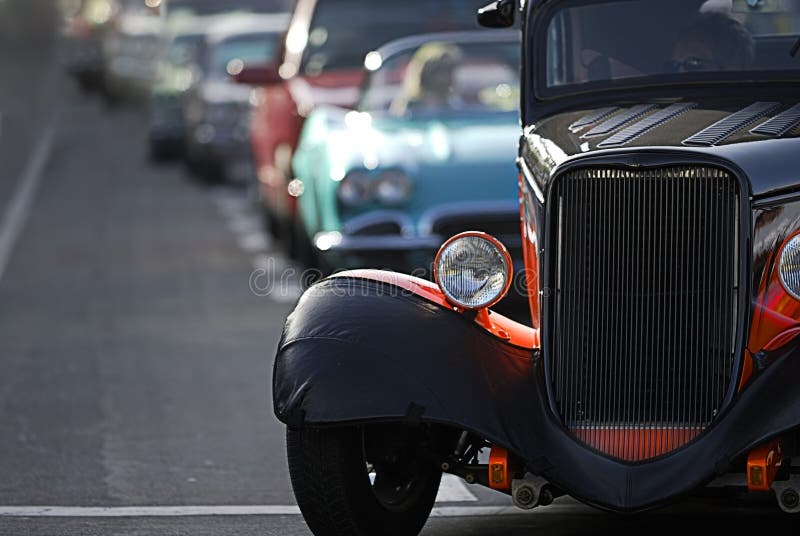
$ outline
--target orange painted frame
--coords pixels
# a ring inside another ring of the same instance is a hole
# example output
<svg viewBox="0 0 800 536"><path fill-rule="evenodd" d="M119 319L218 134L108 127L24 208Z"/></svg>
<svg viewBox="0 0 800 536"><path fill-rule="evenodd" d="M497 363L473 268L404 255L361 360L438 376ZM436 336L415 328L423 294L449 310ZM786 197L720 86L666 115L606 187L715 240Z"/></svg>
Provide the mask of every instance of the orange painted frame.
<svg viewBox="0 0 800 536"><path fill-rule="evenodd" d="M363 269L340 272L330 277L358 278L377 281L389 284L412 293L434 304L460 312L464 311L452 305L441 290L435 283L409 275L381 270ZM475 319L475 323L498 339L516 346L533 350L540 347L539 330L524 325L514 321L498 313L484 309L479 312Z"/></svg>

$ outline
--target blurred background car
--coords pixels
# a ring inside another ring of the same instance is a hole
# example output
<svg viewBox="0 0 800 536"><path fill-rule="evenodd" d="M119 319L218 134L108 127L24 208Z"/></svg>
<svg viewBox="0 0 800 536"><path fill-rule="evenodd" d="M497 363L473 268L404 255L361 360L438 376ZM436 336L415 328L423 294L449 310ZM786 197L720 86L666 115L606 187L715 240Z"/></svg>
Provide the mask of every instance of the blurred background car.
<svg viewBox="0 0 800 536"><path fill-rule="evenodd" d="M170 25L167 35L163 38L165 43L157 63L157 74L150 93L149 106L148 145L151 160L162 161L183 154L185 143L184 100L197 75L197 65L202 57L209 22L203 17L191 17Z"/></svg>
<svg viewBox="0 0 800 536"><path fill-rule="evenodd" d="M60 37L59 49L62 63L67 72L71 74L83 89L96 89L102 87L103 77L103 52L102 45L105 33L116 7L116 2L112 0L61 0L61 12L63 16L63 24Z"/></svg>
<svg viewBox="0 0 800 536"><path fill-rule="evenodd" d="M252 88L235 81L233 77L241 73L246 66L253 64L261 65L273 58L288 24L288 14L233 14L209 26L199 59L199 80L193 84L186 97L185 120L187 129L186 146L186 157L192 169L198 170L204 178L212 180L227 180L243 184L252 184L253 171L249 140Z"/></svg>
<svg viewBox="0 0 800 536"><path fill-rule="evenodd" d="M152 0L153 4L159 6L162 14L168 19L183 16L204 16L226 14L236 12L263 13L286 13L291 11L295 0Z"/></svg>
<svg viewBox="0 0 800 536"><path fill-rule="evenodd" d="M296 198L289 193L289 184L294 178L291 163L304 120L317 105L354 106L362 76L361 67L365 54L390 40L413 34L452 30L477 29L474 14L476 9L484 4L485 0L408 0L401 3L387 2L365 2L361 0L298 0L282 51L271 72L265 71L261 78L241 76L264 86L257 95L251 133L254 163L258 180L258 199L269 230L284 241L292 254L296 254L295 232Z"/></svg>
<svg viewBox="0 0 800 536"><path fill-rule="evenodd" d="M104 63L103 68L103 84L105 96L109 104L115 104L128 99L141 99L146 95L154 80L161 32L163 22L157 5L151 0L118 0L118 5L110 20L108 31L104 32L102 46Z"/></svg>
<svg viewBox="0 0 800 536"><path fill-rule="evenodd" d="M451 235L480 228L506 243L521 268L519 209L514 159L519 129L517 106L519 96L518 66L521 58L518 31L484 31L414 36L394 41L365 56L368 73L356 111L329 106L317 108L306 121L292 166L298 178L292 182L292 193L299 199L298 246L306 262L319 264L324 271L374 266L422 275L428 274L437 248Z"/></svg>

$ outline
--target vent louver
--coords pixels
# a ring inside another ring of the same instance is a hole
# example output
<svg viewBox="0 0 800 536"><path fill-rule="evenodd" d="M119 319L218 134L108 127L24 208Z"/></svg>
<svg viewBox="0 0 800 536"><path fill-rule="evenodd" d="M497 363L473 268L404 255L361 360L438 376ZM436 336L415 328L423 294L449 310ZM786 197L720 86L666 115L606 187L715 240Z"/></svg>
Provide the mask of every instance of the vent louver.
<svg viewBox="0 0 800 536"><path fill-rule="evenodd" d="M593 128L580 137L587 138L607 135L613 132L619 128L632 121L657 108L657 105L638 105L630 108L611 117Z"/></svg>
<svg viewBox="0 0 800 536"><path fill-rule="evenodd" d="M697 133L683 141L684 145L707 146L712 146L718 144L746 126L774 111L781 104L774 102L756 102L737 112L730 115Z"/></svg>
<svg viewBox="0 0 800 536"><path fill-rule="evenodd" d="M775 137L780 137L792 130L800 124L800 104L797 104L782 112L751 130L751 133Z"/></svg>
<svg viewBox="0 0 800 536"><path fill-rule="evenodd" d="M697 103L676 103L654 113L614 134L606 140L598 144L598 147L612 147L624 145L630 142L649 131L665 123L691 109L696 107Z"/></svg>
<svg viewBox="0 0 800 536"><path fill-rule="evenodd" d="M569 129L574 132L589 125L606 118L620 109L617 107L606 107L594 111L582 117L570 125Z"/></svg>

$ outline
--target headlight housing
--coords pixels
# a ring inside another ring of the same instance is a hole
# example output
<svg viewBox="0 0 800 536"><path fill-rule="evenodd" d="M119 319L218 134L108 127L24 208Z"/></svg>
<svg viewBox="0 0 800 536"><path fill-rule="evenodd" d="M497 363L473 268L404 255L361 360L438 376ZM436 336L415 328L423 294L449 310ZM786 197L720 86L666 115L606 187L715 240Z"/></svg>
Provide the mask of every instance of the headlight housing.
<svg viewBox="0 0 800 536"><path fill-rule="evenodd" d="M451 304L462 309L481 309L493 306L506 295L511 285L513 276L513 264L509 253L503 244L490 235L480 232L467 232L456 235L443 244L438 253L434 262L434 279Z"/></svg>
<svg viewBox="0 0 800 536"><path fill-rule="evenodd" d="M375 194L378 201L383 204L393 206L402 204L409 199L413 188L412 181L406 174L399 170L391 170L385 172L380 176L376 185L376 190Z"/></svg>
<svg viewBox="0 0 800 536"><path fill-rule="evenodd" d="M800 235L796 235L785 244L781 253L779 264L779 272L780 280L785 290L794 298L800 300Z"/></svg>
<svg viewBox="0 0 800 536"><path fill-rule="evenodd" d="M365 170L355 170L348 173L339 185L338 196L340 201L347 207L359 207L374 202L389 206L396 206L405 203L411 196L413 185L411 178L398 168L382 172L377 176Z"/></svg>
<svg viewBox="0 0 800 536"><path fill-rule="evenodd" d="M338 191L338 196L340 200L345 206L352 207L356 207L364 205L373 200L373 181L365 172L359 171L352 171L341 181Z"/></svg>

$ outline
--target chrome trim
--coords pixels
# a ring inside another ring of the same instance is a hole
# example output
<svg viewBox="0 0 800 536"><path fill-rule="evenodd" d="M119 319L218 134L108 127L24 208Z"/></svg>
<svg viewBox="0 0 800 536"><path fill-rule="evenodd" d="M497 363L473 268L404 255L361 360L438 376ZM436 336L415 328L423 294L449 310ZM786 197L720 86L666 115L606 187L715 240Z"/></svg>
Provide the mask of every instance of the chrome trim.
<svg viewBox="0 0 800 536"><path fill-rule="evenodd" d="M379 235L375 236L342 236L341 241L337 244L330 247L329 252L385 251L409 251L423 249L437 250L444 241L441 237L435 235L424 237L406 237L395 235Z"/></svg>
<svg viewBox="0 0 800 536"><path fill-rule="evenodd" d="M542 204L544 204L544 195L541 189L537 183L533 175L524 159L520 157L517 160L518 165L526 181L536 196L538 201Z"/></svg>

